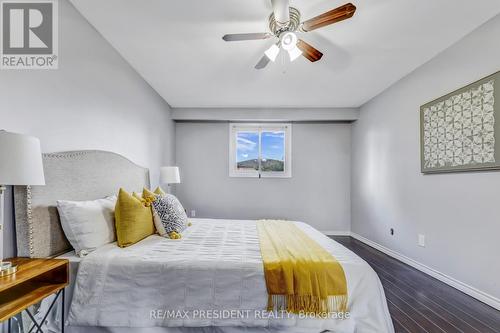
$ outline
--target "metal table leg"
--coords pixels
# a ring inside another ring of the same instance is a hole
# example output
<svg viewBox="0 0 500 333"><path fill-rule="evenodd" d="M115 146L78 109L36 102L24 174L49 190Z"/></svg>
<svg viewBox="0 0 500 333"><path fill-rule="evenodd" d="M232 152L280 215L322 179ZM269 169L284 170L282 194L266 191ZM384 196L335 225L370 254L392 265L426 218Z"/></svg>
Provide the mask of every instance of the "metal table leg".
<svg viewBox="0 0 500 333"><path fill-rule="evenodd" d="M61 319L61 333L64 333L65 325L65 318L64 314L65 310L65 288L63 288L62 291L62 296L61 300L62 304Z"/></svg>

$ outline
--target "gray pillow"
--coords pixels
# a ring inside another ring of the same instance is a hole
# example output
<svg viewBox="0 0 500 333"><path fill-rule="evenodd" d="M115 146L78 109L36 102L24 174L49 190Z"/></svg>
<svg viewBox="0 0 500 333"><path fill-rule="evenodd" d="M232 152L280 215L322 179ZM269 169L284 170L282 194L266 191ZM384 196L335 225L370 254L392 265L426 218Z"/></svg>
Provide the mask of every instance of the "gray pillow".
<svg viewBox="0 0 500 333"><path fill-rule="evenodd" d="M156 228L160 236L168 236L172 232L180 233L186 229L187 225L187 216L183 207L179 201L174 195L167 194L163 196L158 195L152 203L154 222Z"/></svg>

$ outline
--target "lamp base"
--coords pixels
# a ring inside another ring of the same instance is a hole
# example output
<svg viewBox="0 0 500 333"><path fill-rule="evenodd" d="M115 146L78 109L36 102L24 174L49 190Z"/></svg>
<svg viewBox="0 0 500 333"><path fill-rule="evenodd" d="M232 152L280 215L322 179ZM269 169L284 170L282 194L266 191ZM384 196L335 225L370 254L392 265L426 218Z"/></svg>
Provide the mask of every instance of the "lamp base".
<svg viewBox="0 0 500 333"><path fill-rule="evenodd" d="M14 265L13 266L11 262L2 261L4 262L0 262L0 277L8 276L17 272L17 266Z"/></svg>

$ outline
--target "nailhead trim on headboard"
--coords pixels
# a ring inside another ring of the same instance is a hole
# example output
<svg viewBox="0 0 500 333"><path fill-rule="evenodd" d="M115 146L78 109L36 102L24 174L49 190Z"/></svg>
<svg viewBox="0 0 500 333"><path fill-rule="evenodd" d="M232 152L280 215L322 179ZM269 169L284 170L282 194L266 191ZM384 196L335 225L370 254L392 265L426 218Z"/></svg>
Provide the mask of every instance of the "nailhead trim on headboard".
<svg viewBox="0 0 500 333"><path fill-rule="evenodd" d="M31 198L32 200L31 190L31 186L27 186L26 188L26 192L27 198L26 197L27 207L27 218L29 230L29 248L30 258L34 258L34 253L33 234L32 207L31 202L32 204Z"/></svg>
<svg viewBox="0 0 500 333"><path fill-rule="evenodd" d="M78 151L78 152L58 153L45 153L43 154L44 158L58 158L67 159L85 155L89 154L89 152L96 153L99 151Z"/></svg>

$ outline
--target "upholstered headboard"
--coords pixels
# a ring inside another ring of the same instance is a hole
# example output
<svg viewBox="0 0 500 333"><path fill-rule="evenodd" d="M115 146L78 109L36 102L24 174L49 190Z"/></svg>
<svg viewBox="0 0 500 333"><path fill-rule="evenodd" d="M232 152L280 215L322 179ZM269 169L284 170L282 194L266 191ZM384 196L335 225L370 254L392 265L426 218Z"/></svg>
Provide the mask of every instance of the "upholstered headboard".
<svg viewBox="0 0 500 333"><path fill-rule="evenodd" d="M18 186L14 187L16 228L18 256L35 257L49 257L59 255L72 249L66 238L61 227L56 205L56 200L92 200L115 194L121 186L130 191L140 190L144 186L149 187L149 170L139 166L122 156L112 152L90 150L43 154L43 162L46 182L46 186Z"/></svg>

